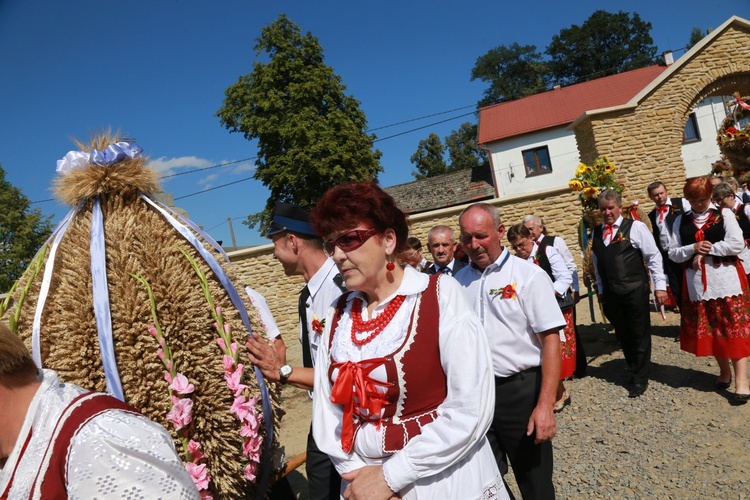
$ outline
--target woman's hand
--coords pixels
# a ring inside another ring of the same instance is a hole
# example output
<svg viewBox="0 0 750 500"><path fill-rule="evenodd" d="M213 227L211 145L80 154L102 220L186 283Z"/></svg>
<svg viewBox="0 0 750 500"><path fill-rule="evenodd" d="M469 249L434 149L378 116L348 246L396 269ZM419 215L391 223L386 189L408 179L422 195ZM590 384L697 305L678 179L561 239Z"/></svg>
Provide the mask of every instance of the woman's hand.
<svg viewBox="0 0 750 500"><path fill-rule="evenodd" d="M709 254L712 248L712 242L703 240L705 241L700 241L696 242L693 246L695 253L701 255L705 255Z"/></svg>
<svg viewBox="0 0 750 500"><path fill-rule="evenodd" d="M346 488L343 495L345 499L360 500L387 500L399 497L391 490L386 481L383 473L382 466L366 466L356 470L341 474L342 478L351 483Z"/></svg>
<svg viewBox="0 0 750 500"><path fill-rule="evenodd" d="M704 255L698 255L694 256L691 267L695 270L700 270L702 264L704 260Z"/></svg>

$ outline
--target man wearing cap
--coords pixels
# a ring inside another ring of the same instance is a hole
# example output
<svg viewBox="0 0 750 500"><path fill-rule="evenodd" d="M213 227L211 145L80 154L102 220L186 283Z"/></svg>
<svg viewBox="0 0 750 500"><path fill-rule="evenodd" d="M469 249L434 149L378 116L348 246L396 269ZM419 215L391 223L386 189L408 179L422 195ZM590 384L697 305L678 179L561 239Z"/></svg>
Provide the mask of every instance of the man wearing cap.
<svg viewBox="0 0 750 500"><path fill-rule="evenodd" d="M248 340L251 360L257 365L267 379L284 384L288 383L307 390L312 390L314 378L314 365L326 315L329 307L346 289L333 261L324 254L322 239L315 234L309 221L309 213L305 210L285 202L276 202L271 226L266 235L274 242L274 258L280 262L287 276L302 276L306 283L299 296L300 340L302 344L303 367L293 367L285 363L272 348L253 339ZM311 499L340 499L340 478L327 455L319 450L310 431L308 436L306 470Z"/></svg>

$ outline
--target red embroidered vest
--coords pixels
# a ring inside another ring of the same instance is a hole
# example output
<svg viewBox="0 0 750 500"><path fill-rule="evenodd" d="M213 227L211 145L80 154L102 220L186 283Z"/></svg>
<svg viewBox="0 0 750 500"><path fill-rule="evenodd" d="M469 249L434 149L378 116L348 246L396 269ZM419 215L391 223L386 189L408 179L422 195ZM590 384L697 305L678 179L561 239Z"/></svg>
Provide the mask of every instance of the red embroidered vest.
<svg viewBox="0 0 750 500"><path fill-rule="evenodd" d="M430 275L428 287L421 295L412 313L405 339L395 351L385 357L366 360L356 363L349 362L339 363L332 359L328 374L331 381L334 370L338 368L340 378L343 371L349 371L347 384L351 381L354 387L352 395L345 405L344 419L351 418L350 422L342 422L342 448L349 453L353 445L354 436L364 420L374 422L383 427L382 452L392 454L400 450L414 437L421 433L421 427L433 421L437 416L436 408L443 403L447 395L447 380L441 364L439 342L439 319L438 286L441 274ZM339 322L347 302L348 292L341 296L337 304L331 329L330 348ZM373 410L370 416L361 414L351 408L354 403L355 392L361 404L365 398L369 400L369 408ZM384 366L387 376L387 383L368 378L369 373L378 366ZM376 386L385 386L388 390L378 392ZM404 388L403 394L400 385Z"/></svg>

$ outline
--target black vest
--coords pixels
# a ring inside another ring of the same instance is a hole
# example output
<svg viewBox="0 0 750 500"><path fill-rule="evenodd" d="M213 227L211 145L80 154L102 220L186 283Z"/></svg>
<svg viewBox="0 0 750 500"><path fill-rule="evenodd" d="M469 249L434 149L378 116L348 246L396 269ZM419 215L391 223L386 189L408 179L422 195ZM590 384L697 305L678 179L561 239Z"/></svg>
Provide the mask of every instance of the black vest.
<svg viewBox="0 0 750 500"><path fill-rule="evenodd" d="M750 220L746 214L744 209L746 204L737 204L736 209L735 215L743 234L743 238L747 244L750 239Z"/></svg>
<svg viewBox="0 0 750 500"><path fill-rule="evenodd" d="M603 282L608 293L623 295L638 288L649 281L641 251L633 246L630 241L630 233L633 222L632 220L623 218L621 224L609 245L605 246L602 238L603 230L601 225L594 229L592 249L597 258L597 270Z"/></svg>
<svg viewBox="0 0 750 500"><path fill-rule="evenodd" d="M671 202L670 208L665 216L665 222L669 230L671 231L675 220L677 216L683 213L682 202L682 198L670 198ZM662 248L660 240L660 229L657 223L658 212L656 208L647 214L651 222L653 236L656 242L657 246L664 255L667 251Z"/></svg>
<svg viewBox="0 0 750 500"><path fill-rule="evenodd" d="M712 209L709 221L703 227L704 236L703 240L715 243L723 240L725 235L724 226L720 212ZM696 234L698 230L694 223L692 215L684 215L679 230L681 240L683 245L689 245L696 243Z"/></svg>
<svg viewBox="0 0 750 500"><path fill-rule="evenodd" d="M545 236L539 244L538 242L537 253L533 256L536 262L548 275L553 282L555 282L555 278L553 275L551 265L548 258L546 254L546 249L548 245L547 238L553 239L553 237ZM551 241L548 243L551 245Z"/></svg>

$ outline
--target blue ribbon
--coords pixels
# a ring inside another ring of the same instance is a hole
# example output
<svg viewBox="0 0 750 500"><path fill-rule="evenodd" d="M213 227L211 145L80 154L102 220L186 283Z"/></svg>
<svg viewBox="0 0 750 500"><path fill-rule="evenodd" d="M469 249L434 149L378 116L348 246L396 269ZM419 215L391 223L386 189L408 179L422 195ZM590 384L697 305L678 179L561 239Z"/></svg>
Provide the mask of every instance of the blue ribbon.
<svg viewBox="0 0 750 500"><path fill-rule="evenodd" d="M92 215L90 249L91 257L91 266L94 309L102 361L105 373L105 379L108 392L124 402L124 396L115 358L112 334L112 329L109 296L106 267L106 251L104 237L103 217L98 195L94 201Z"/></svg>

